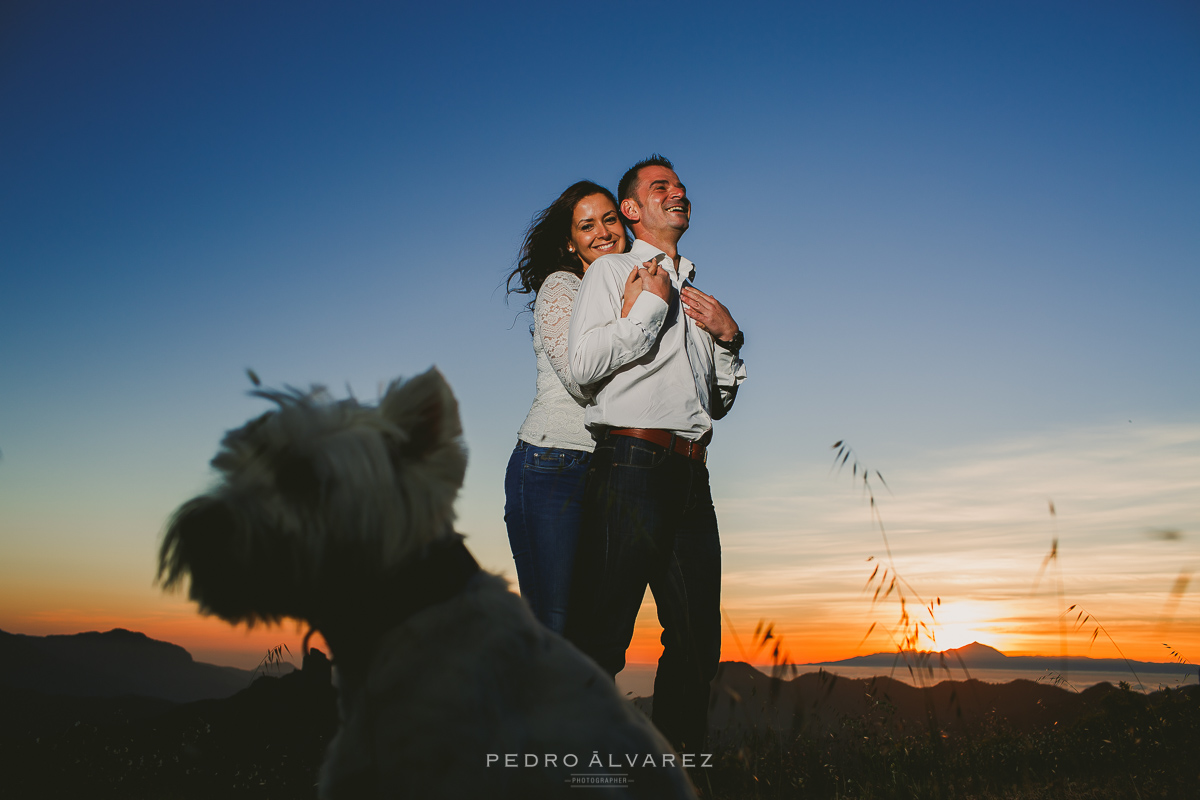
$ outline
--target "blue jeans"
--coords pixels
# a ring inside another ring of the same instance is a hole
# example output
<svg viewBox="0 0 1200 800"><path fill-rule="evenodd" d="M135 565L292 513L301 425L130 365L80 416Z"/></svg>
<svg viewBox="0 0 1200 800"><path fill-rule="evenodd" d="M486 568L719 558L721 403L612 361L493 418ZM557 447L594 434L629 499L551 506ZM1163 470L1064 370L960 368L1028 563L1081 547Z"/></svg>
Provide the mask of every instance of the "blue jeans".
<svg viewBox="0 0 1200 800"><path fill-rule="evenodd" d="M710 685L719 664L721 627L720 612L721 555L718 529L705 463L683 457L662 446L630 437L609 435L598 444L588 476L566 636L614 677L625 665L625 653L633 636L635 620L648 585L656 601L664 646L654 682L653 721L679 751L698 752L705 740Z"/></svg>
<svg viewBox="0 0 1200 800"><path fill-rule="evenodd" d="M540 447L518 440L508 463L505 478L505 520L522 596L528 603L536 618L553 631L562 634L565 624L570 583L579 529L584 480L591 456L587 451Z"/></svg>

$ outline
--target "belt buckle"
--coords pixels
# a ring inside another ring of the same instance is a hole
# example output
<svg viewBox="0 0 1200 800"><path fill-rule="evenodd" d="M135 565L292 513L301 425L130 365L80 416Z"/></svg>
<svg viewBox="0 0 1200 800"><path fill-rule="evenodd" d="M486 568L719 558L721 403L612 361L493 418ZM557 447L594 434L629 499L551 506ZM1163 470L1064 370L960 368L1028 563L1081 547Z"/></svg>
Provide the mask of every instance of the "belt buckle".
<svg viewBox="0 0 1200 800"><path fill-rule="evenodd" d="M672 450L690 460L692 457L692 451L693 443L685 438L681 437L676 434L672 434L673 442Z"/></svg>

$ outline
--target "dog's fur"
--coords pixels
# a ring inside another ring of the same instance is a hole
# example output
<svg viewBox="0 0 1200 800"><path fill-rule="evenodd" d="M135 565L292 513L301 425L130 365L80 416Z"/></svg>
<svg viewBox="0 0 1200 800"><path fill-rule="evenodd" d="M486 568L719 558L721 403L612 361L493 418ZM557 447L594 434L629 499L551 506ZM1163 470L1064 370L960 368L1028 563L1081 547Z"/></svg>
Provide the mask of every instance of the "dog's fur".
<svg viewBox="0 0 1200 800"><path fill-rule="evenodd" d="M590 788L603 797L695 797L683 769L662 766L670 746L639 711L618 695L610 679L592 661L542 627L500 578L477 570L452 528L454 500L467 467L456 403L441 374L432 369L406 383L393 382L376 408L350 400L333 401L322 391L255 392L279 407L227 434L213 463L222 480L211 491L184 504L169 522L160 553L160 579L168 589L190 575L190 595L203 610L233 623L277 622L289 617L305 620L326 637L338 669L342 724L320 771L321 798L519 798L571 795L570 773L621 773L631 776L628 787ZM569 753L579 760L573 769L561 763ZM517 767L505 766L505 754L516 754ZM556 766L546 766L546 754L556 755Z"/></svg>

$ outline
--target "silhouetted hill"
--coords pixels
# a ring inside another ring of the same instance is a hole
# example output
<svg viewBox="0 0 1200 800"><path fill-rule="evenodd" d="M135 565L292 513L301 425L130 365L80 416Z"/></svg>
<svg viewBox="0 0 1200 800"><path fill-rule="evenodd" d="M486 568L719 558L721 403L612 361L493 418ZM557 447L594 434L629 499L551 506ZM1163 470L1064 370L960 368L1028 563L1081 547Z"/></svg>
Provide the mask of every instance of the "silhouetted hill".
<svg viewBox="0 0 1200 800"><path fill-rule="evenodd" d="M316 774L327 744L337 727L336 693L329 681L328 661L324 670L295 671L282 677L260 677L248 687L228 698L175 705L138 698L120 698L133 703L157 702L169 707L154 714L146 707L132 707L129 719L88 717L89 709L119 700L115 698L49 698L75 707L75 720L51 735L12 734L0 724L0 770L5 782L0 796L18 798L211 798L224 797L315 798Z"/></svg>
<svg viewBox="0 0 1200 800"><path fill-rule="evenodd" d="M722 663L710 709L709 743L716 751L714 770L707 774L706 797L725 798L805 797L815 800L854 797L972 798L978 800L1063 798L1067 800L1170 800L1197 797L1200 769L1194 753L1200 740L1200 688L1196 684L1144 693L1100 683L1081 693L1024 680L995 684L978 681L947 681L923 688L887 678L848 679L829 673L810 673L788 680L774 679L743 663ZM984 649L967 655L991 657Z"/></svg>
<svg viewBox="0 0 1200 800"><path fill-rule="evenodd" d="M115 629L106 633L92 632L70 635L32 636L0 632L0 687L44 694L102 698L132 695L167 700L177 703L229 696L250 685L253 671L196 662L184 648L123 629Z"/></svg>
<svg viewBox="0 0 1200 800"><path fill-rule="evenodd" d="M819 662L798 666L805 667L842 666L867 667L903 667L906 662L914 666L941 668L944 664L947 668L1026 670L1033 672L1043 672L1047 670L1078 672L1115 672L1128 671L1131 667L1138 672L1150 674L1177 673L1186 668L1175 662L1149 662L1107 658L1100 659L1081 656L1008 656L996 649L977 642L962 647L943 651L914 651L879 653L836 661Z"/></svg>
<svg viewBox="0 0 1200 800"><path fill-rule="evenodd" d="M1078 693L1048 684L1019 680L997 685L976 680L944 681L932 686L918 687L891 678L851 679L824 672L803 674L789 680L775 679L742 662L723 662L719 670L710 713L710 729L717 738L736 739L749 732L770 730L820 736L844 729L848 721L870 726L881 726L898 734L931 726L949 734L966 732L993 725L1020 735L1069 724L1096 709L1106 696L1119 690L1104 682Z"/></svg>
<svg viewBox="0 0 1200 800"><path fill-rule="evenodd" d="M16 689L0 686L0 737L33 738L60 734L77 725L109 726L125 724L155 717L177 706L169 700L128 695L116 697L84 697L45 693L26 688Z"/></svg>
<svg viewBox="0 0 1200 800"><path fill-rule="evenodd" d="M1004 685L949 681L923 689L890 679L850 680L819 673L778 681L744 663L722 663L711 710L714 769L703 771L705 797L728 800L755 797L954 797L971 798L1064 797L1073 800L1134 797L1106 791L1114 782L1137 787L1140 799L1190 797L1200 776L1193 757L1200 735L1200 690L1195 686L1144 694L1101 684L1080 694L1023 680ZM54 736L0 735L0 771L5 781L1 796L19 798L212 798L216 797L315 798L316 771L338 722L329 662L317 653L304 670L279 678L262 678L230 698L184 704L141 719L78 720ZM1059 791L1065 782L1085 789L1073 794Z"/></svg>

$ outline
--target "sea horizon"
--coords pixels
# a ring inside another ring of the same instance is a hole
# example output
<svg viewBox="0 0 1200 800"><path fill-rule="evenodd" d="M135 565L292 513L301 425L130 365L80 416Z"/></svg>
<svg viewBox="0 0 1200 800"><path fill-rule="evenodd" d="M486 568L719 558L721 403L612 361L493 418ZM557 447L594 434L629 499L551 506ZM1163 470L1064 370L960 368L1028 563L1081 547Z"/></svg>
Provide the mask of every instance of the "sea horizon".
<svg viewBox="0 0 1200 800"><path fill-rule="evenodd" d="M1025 680L1055 685L1071 691L1083 691L1099 683L1128 684L1133 690L1148 693L1197 683L1196 665L1162 661L1158 662L1133 660L1129 668L1109 669L1112 659L1090 659L1086 656L1069 656L1070 662L1059 668L1047 667L1044 662L1062 661L1063 656L1009 656L990 646L976 642L963 648L954 648L939 652L952 653L974 647L985 648L1014 661L1002 667L964 666L956 659L939 660L935 665L927 658L920 667L914 665L911 670L896 654L883 652L836 661L797 663L784 665L727 659L727 663L740 661L768 675L778 670L787 678L821 672L849 679L864 680L876 677L887 677L914 686L934 686L944 681L976 680L997 684ZM619 690L625 696L644 697L652 695L657 662L628 662L615 679ZM198 663L249 671L255 669L244 664L220 663L229 659L211 660L211 653L197 655L183 645L126 628L114 628L107 632L83 631L72 634L25 634L13 631L2 631L10 635L40 638L126 631L185 650ZM885 658L896 655L896 664L845 663L851 661ZM298 650L289 659L285 657L282 662L298 669L301 656ZM1090 662L1106 662L1103 669L1086 669ZM939 651L919 651L917 655L937 655ZM1031 665L1025 658L1041 660L1043 664Z"/></svg>
<svg viewBox="0 0 1200 800"><path fill-rule="evenodd" d="M1069 670L1064 672L1046 670L981 668L964 671L960 666L949 669L915 670L911 673L901 664L894 669L877 666L849 666L834 664L795 664L795 676L821 672L847 679L864 680L876 677L887 677L914 686L934 686L944 681L978 680L982 682L1000 684L1021 680L1057 685L1069 691L1082 691L1104 682L1117 686L1122 682L1129 684L1131 689L1145 693L1197 683L1195 666L1179 664L1179 674L1160 673L1135 675L1130 670L1114 671ZM617 687L623 695L638 697L650 696L653 692L653 682L657 665L653 663L628 663L623 671L616 676ZM771 675L772 664L751 664L756 669ZM794 675L789 667L786 674L789 679Z"/></svg>

